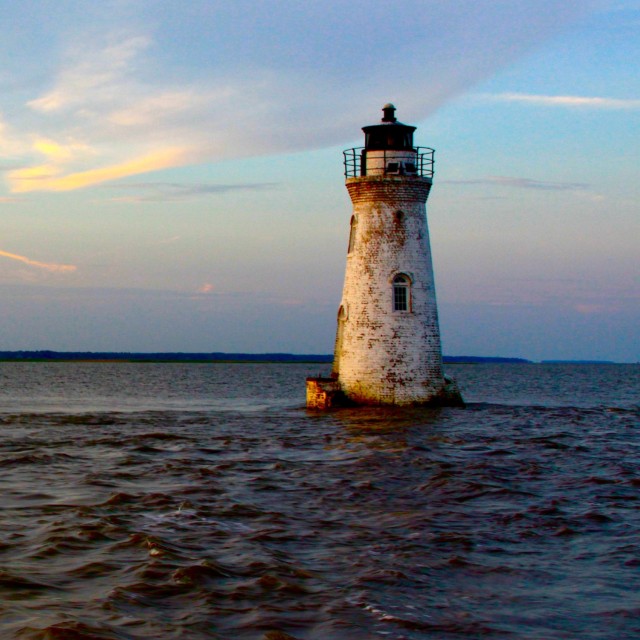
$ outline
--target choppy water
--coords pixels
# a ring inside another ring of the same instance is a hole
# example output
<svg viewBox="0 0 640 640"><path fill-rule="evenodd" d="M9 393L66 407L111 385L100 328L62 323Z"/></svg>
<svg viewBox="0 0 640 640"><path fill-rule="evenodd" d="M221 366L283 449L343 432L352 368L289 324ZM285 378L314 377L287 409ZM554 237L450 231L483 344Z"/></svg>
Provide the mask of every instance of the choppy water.
<svg viewBox="0 0 640 640"><path fill-rule="evenodd" d="M0 638L25 639L301 639L438 639L483 638L620 640L640 637L640 365L462 365L450 367L470 404L465 409L419 410L345 410L319 415L304 410L304 377L319 373L318 366L64 363L0 364Z"/></svg>

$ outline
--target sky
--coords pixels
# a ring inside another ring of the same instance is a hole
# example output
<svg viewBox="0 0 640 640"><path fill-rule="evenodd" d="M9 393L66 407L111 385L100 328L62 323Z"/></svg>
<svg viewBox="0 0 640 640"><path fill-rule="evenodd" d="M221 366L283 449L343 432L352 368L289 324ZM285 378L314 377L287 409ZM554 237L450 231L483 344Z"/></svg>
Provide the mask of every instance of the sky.
<svg viewBox="0 0 640 640"><path fill-rule="evenodd" d="M344 185L342 150L363 144L361 127L380 121L382 104L394 102L399 120L418 126L415 143L436 148L436 170L428 211L444 354L640 362L640 73L640 0L403 0L402 4L379 1L107 0L100 2L37 0L4 3L0 50L0 350L244 352L331 353L343 281L351 206Z"/></svg>

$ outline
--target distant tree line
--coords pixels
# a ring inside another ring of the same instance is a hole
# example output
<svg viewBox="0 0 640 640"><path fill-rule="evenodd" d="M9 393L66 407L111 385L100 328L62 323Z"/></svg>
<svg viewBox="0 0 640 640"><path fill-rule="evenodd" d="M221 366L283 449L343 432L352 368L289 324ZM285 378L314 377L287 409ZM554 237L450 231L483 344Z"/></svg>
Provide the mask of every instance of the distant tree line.
<svg viewBox="0 0 640 640"><path fill-rule="evenodd" d="M136 362L271 362L308 363L332 363L333 355L327 354L253 353L231 353L219 352L203 353L169 352L144 353L132 352L86 352L80 351L62 352L47 350L41 350L31 351L22 350L18 351L0 351L0 360L9 361L113 361ZM486 363L528 363L532 361L520 358L487 357L471 356L444 356L443 361L448 364L465 363L469 364Z"/></svg>
<svg viewBox="0 0 640 640"><path fill-rule="evenodd" d="M464 364L490 363L499 364L524 363L530 363L533 361L521 358L497 357L469 356L444 356L443 359L444 363L455 364L455 363Z"/></svg>
<svg viewBox="0 0 640 640"><path fill-rule="evenodd" d="M153 353L119 352L60 352L48 350L38 350L36 351L0 351L0 360L11 361L19 360L38 361L116 361L139 362L310 362L317 363L332 362L333 355L273 353L255 354L214 352L210 353L162 352Z"/></svg>

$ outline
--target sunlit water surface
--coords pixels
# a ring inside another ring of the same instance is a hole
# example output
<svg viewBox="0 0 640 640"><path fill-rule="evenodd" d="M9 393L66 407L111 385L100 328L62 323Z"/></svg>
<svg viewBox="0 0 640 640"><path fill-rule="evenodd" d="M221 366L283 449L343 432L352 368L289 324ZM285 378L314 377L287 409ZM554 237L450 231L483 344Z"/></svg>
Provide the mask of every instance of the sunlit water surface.
<svg viewBox="0 0 640 640"><path fill-rule="evenodd" d="M343 410L327 413L307 412L304 407L304 377L322 373L318 365L42 363L0 364L0 637L26 639L268 639L331 640L488 638L614 640L640 638L640 365L459 365L448 368L458 379L469 406L437 410Z"/></svg>

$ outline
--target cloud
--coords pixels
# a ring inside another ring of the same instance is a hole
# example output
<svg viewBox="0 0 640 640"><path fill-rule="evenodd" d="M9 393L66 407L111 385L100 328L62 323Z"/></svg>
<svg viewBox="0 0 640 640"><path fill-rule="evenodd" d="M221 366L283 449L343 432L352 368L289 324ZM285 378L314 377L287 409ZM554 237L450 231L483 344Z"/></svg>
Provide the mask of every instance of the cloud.
<svg viewBox="0 0 640 640"><path fill-rule="evenodd" d="M446 180L440 183L445 184L468 185L484 185L491 184L508 187L524 189L562 191L581 191L589 189L590 185L586 183L563 182L549 181L541 181L527 178L502 176L489 176L484 178L465 180Z"/></svg>
<svg viewBox="0 0 640 640"><path fill-rule="evenodd" d="M485 304L498 307L505 307L525 305L536 306L554 305L560 308L572 309L582 314L589 314L607 311L613 312L621 308L637 309L639 297L638 286L634 283L614 283L593 278L575 278L547 277L542 276L520 278L516 276L507 276L481 281L470 281L461 286L449 290L449 298L446 302Z"/></svg>
<svg viewBox="0 0 640 640"><path fill-rule="evenodd" d="M33 143L33 149L39 152L54 161L62 162L70 160L80 153L86 153L90 151L88 145L77 143L73 143L62 144L51 139L45 138L38 138Z"/></svg>
<svg viewBox="0 0 640 640"><path fill-rule="evenodd" d="M406 0L400 12L383 3L329 1L325 3L216 3L214 10L209 0L191 0L187 11L180 4L144 1L118 4L123 14L92 24L77 18L73 38L68 31L57 34L63 48L48 50L44 81L12 118L13 153L20 154L21 168L8 174L12 192L61 191L84 188L130 175L224 159L309 150L351 140L366 118L379 119L378 107L391 99L400 106L399 117L408 121L424 119L442 104L466 91L588 11L600 2L481 0L461 6L448 0ZM368 33L368 47L356 45L361 32Z"/></svg>
<svg viewBox="0 0 640 640"><path fill-rule="evenodd" d="M69 265L50 263L45 263L33 260L27 257L0 250L0 256L21 262L25 264L51 272L62 273L67 273L76 271L77 267L74 265Z"/></svg>
<svg viewBox="0 0 640 640"><path fill-rule="evenodd" d="M115 183L108 186L122 190L140 191L140 194L111 198L115 202L176 202L208 195L217 195L235 191L255 191L272 189L276 187L278 183L252 183L230 184L212 184L202 183L198 184L162 183L144 182L146 183Z"/></svg>
<svg viewBox="0 0 640 640"><path fill-rule="evenodd" d="M83 43L70 47L65 56L65 61L56 78L55 86L42 96L27 102L27 106L37 112L48 113L69 110L79 105L84 107L88 104L95 103L102 104L120 100L113 91L126 75L134 58L150 45L150 38L145 35L136 35L112 42L103 47L96 48L88 43Z"/></svg>
<svg viewBox="0 0 640 640"><path fill-rule="evenodd" d="M168 91L154 95L143 97L135 103L107 114L107 120L113 124L125 127L139 127L157 123L161 120L172 117L177 114L193 112L199 105L210 105L214 100L213 96L198 93L194 88Z"/></svg>
<svg viewBox="0 0 640 640"><path fill-rule="evenodd" d="M517 102L540 106L618 110L635 110L640 109L640 99L622 99L602 97L570 96L553 96L529 94L511 93L503 93L499 94L480 94L480 98L503 102Z"/></svg>
<svg viewBox="0 0 640 640"><path fill-rule="evenodd" d="M124 177L153 171L179 165L185 150L179 149L161 149L148 156L132 159L118 165L109 166L65 175L59 175L60 169L54 165L45 165L10 171L7 176L13 193L44 190L55 191L68 191L91 186Z"/></svg>
<svg viewBox="0 0 640 640"><path fill-rule="evenodd" d="M27 150L31 146L25 138L27 137L13 132L4 118L0 115L0 157L7 157L20 155ZM8 165L4 164L0 166L0 170L5 170L9 167L14 167L17 163L13 162Z"/></svg>

